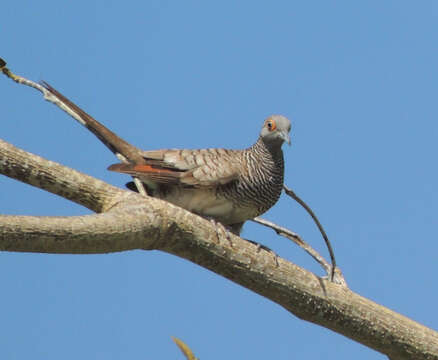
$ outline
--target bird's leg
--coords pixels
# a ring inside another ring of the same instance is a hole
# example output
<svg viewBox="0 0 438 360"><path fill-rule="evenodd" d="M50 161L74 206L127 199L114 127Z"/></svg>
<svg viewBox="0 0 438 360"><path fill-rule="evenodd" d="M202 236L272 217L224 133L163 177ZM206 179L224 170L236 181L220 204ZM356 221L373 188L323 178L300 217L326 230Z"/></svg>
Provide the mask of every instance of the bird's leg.
<svg viewBox="0 0 438 360"><path fill-rule="evenodd" d="M210 222L215 226L217 238L219 242L221 238L224 233L226 239L229 243L232 248L233 245L231 241L230 230L223 224L219 222L214 219L209 217Z"/></svg>

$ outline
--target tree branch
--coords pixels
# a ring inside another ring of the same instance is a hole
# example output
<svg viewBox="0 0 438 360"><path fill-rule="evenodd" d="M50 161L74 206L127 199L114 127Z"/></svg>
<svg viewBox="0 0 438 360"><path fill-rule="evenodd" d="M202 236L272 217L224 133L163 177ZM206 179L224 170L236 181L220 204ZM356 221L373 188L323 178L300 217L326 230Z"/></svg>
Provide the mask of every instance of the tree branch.
<svg viewBox="0 0 438 360"><path fill-rule="evenodd" d="M34 186L75 202L95 212L99 213L107 210L111 208L124 191L111 185L72 169L67 168L55 162L47 160L18 148L0 139L0 173L15 179Z"/></svg>
<svg viewBox="0 0 438 360"><path fill-rule="evenodd" d="M298 235L298 234L267 220L260 217L255 217L252 221L270 228L274 230L277 234L289 239L299 246L305 251L323 267L326 272L330 277L330 280L340 285L347 286L346 280L344 278L340 269L331 265L315 250Z"/></svg>

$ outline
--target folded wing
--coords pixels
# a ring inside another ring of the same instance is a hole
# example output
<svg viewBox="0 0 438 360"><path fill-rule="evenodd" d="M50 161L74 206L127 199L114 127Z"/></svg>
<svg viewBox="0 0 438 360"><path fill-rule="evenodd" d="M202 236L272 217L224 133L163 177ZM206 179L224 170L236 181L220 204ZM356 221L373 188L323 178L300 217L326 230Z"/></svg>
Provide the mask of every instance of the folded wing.
<svg viewBox="0 0 438 360"><path fill-rule="evenodd" d="M242 152L237 150L213 149L184 150L164 149L166 150L146 151L142 153L145 160L146 164L116 164L112 165L107 169L109 170L136 176L145 181L163 184L199 187L213 187L226 184L237 179L242 168Z"/></svg>

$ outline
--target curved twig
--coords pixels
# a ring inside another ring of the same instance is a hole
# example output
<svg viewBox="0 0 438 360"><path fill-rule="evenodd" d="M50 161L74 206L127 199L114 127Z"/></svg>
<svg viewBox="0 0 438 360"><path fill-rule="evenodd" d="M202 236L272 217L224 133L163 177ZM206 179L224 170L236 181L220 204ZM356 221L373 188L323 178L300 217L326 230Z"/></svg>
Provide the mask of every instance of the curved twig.
<svg viewBox="0 0 438 360"><path fill-rule="evenodd" d="M307 211L314 221L322 235L328 249L332 265L331 273L331 280L333 281L335 276L336 262L334 252L332 248L331 244L325 231L318 219L314 213L308 205L300 198L295 194L293 190L284 185L285 193L291 197L296 201Z"/></svg>
<svg viewBox="0 0 438 360"><path fill-rule="evenodd" d="M302 248L320 264L325 270L329 275L331 271L331 265L315 250L308 244L296 233L288 229L260 217L257 217L251 220L257 223L268 227L274 230L277 234L285 237L291 240L296 244Z"/></svg>

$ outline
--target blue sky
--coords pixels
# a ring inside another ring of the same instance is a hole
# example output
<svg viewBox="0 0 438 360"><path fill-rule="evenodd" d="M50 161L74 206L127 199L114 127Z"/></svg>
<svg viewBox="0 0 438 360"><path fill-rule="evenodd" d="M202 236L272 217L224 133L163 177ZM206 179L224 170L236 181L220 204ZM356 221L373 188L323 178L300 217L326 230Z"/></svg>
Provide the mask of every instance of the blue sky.
<svg viewBox="0 0 438 360"><path fill-rule="evenodd" d="M44 79L129 142L144 149L221 147L242 149L256 140L263 119L271 113L285 114L293 121L291 148L285 146L286 182L314 209L330 236L339 264L352 290L430 327L438 329L436 280L438 244L436 237L438 206L436 153L438 129L436 98L438 90L437 2L379 1L356 2L346 1L207 2L185 1L4 2L0 15L1 55L14 72L35 80ZM0 348L4 359L157 359L183 359L169 336L181 337L201 359L321 359L381 359L385 357L328 330L297 319L272 302L187 261L161 252L134 251L107 255L55 255L0 253L1 298ZM122 187L129 178L105 170L116 158L81 126L29 88L18 86L4 77L0 79L2 139L35 153ZM1 176L0 212L4 214L55 215L78 215L90 212L63 199ZM326 255L322 239L307 214L286 197L264 216L295 231ZM247 224L243 236L267 245L280 255L322 276L320 268L293 244L256 224Z"/></svg>

